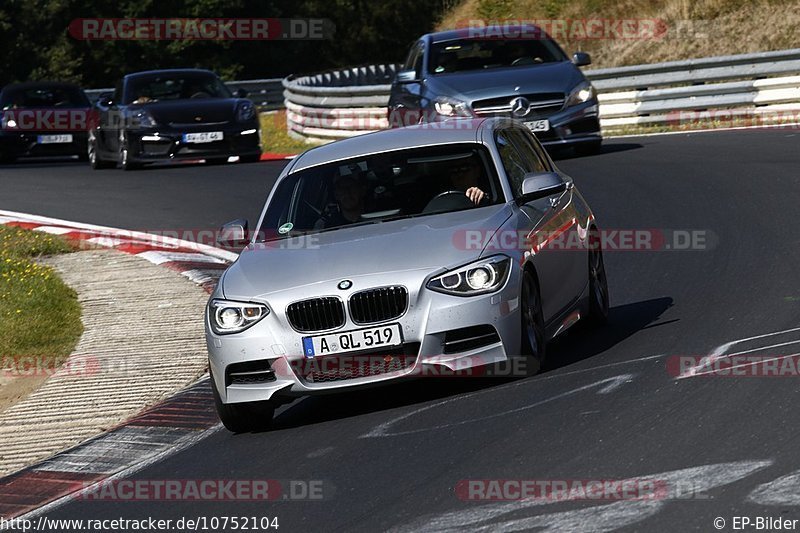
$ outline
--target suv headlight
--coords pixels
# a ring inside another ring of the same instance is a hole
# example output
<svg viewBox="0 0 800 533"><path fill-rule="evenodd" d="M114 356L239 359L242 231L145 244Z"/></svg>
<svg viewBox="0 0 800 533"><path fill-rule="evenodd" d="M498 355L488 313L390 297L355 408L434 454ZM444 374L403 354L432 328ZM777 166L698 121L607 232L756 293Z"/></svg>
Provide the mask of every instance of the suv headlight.
<svg viewBox="0 0 800 533"><path fill-rule="evenodd" d="M152 128L157 126L156 122L152 115L146 110L140 110L135 112L133 116L134 120L134 126L144 128Z"/></svg>
<svg viewBox="0 0 800 533"><path fill-rule="evenodd" d="M263 304L239 302L217 299L210 301L207 307L208 317L210 326L213 332L220 335L240 332L250 327L269 314L269 309Z"/></svg>
<svg viewBox="0 0 800 533"><path fill-rule="evenodd" d="M472 114L467 103L456 99L441 97L434 100L434 110L440 115L451 117L471 117Z"/></svg>
<svg viewBox="0 0 800 533"><path fill-rule="evenodd" d="M249 102L244 102L239 105L237 112L237 120L241 122L249 121L255 117L255 108L253 104Z"/></svg>
<svg viewBox="0 0 800 533"><path fill-rule="evenodd" d="M504 255L497 255L477 261L442 274L431 279L427 284L427 288L434 291L460 296L471 296L493 292L500 289L505 283L510 272L511 258Z"/></svg>
<svg viewBox="0 0 800 533"><path fill-rule="evenodd" d="M570 93L567 99L567 107L577 105L588 101L596 97L596 93L594 88L588 80L577 85Z"/></svg>

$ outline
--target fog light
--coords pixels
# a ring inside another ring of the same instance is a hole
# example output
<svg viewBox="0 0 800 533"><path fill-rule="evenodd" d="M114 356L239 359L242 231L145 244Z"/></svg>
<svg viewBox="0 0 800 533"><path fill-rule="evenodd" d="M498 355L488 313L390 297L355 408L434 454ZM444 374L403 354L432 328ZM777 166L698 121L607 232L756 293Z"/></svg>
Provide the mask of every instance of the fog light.
<svg viewBox="0 0 800 533"><path fill-rule="evenodd" d="M443 277L441 280L441 286L447 289L452 289L458 286L461 282L461 277L460 273L456 273Z"/></svg>

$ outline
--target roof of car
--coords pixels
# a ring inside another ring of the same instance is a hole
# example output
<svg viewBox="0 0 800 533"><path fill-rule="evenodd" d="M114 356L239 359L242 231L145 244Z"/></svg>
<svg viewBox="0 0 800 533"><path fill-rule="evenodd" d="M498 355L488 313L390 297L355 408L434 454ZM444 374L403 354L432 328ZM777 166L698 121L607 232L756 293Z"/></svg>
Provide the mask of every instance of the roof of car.
<svg viewBox="0 0 800 533"><path fill-rule="evenodd" d="M395 150L462 142L480 142L479 131L490 119L452 119L444 122L430 123L379 131L337 141L310 149L297 157L292 167L292 172L326 163Z"/></svg>
<svg viewBox="0 0 800 533"><path fill-rule="evenodd" d="M524 29L527 35L546 35L541 28L532 24L502 24L504 25L474 26L443 31L428 34L422 37L433 43L443 42L460 39L473 38L477 39L487 35L494 39L502 39L506 35L508 39L517 38L524 38L519 36Z"/></svg>
<svg viewBox="0 0 800 533"><path fill-rule="evenodd" d="M208 74L217 75L213 72L205 69L161 69L157 70L153 70L136 72L128 74L124 77L129 79L144 76L171 74Z"/></svg>

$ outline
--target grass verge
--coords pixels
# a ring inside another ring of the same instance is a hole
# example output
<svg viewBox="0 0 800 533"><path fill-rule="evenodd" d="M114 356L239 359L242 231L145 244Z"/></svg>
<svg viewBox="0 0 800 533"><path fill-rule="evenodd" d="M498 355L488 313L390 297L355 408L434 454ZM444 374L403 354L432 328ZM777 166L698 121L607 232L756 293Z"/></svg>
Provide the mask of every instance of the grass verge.
<svg viewBox="0 0 800 533"><path fill-rule="evenodd" d="M4 360L2 365L6 370L24 357L37 356L54 368L65 360L74 348L82 332L81 309L76 293L62 281L51 267L37 263L37 259L43 256L70 252L74 249L62 238L44 233L0 225L0 333L0 355Z"/></svg>
<svg viewBox="0 0 800 533"><path fill-rule="evenodd" d="M297 154L317 145L293 138L287 133L286 122L286 110L279 111L260 113L260 119L262 146L264 152L280 154Z"/></svg>

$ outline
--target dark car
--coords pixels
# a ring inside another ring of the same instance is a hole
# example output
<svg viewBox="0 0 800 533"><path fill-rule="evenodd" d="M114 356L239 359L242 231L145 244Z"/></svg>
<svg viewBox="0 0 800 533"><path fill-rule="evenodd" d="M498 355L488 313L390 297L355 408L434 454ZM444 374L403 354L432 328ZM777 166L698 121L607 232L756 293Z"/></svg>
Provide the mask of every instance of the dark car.
<svg viewBox="0 0 800 533"><path fill-rule="evenodd" d="M101 94L96 105L99 123L89 131L89 159L94 169L112 167L118 164L125 170L135 169L147 163L181 160L206 160L210 162L227 162L229 157L236 156L243 162L257 161L261 156L258 114L255 106L240 89L235 96L212 71L193 69L176 69L140 72L126 75L113 94Z"/></svg>
<svg viewBox="0 0 800 533"><path fill-rule="evenodd" d="M595 90L578 67L590 64L589 54L578 52L570 59L555 41L536 26L502 26L448 31L424 35L412 46L405 63L393 82L389 104L389 126L396 127L423 122L435 122L458 117L482 117L491 116L515 118L523 122L546 147L571 146L581 153L598 152L602 141L598 116L598 103Z"/></svg>
<svg viewBox="0 0 800 533"><path fill-rule="evenodd" d="M91 104L81 88L73 84L57 82L32 82L7 85L0 93L0 162L12 162L19 157L28 156L78 156L82 159L87 159L87 131L89 127Z"/></svg>

